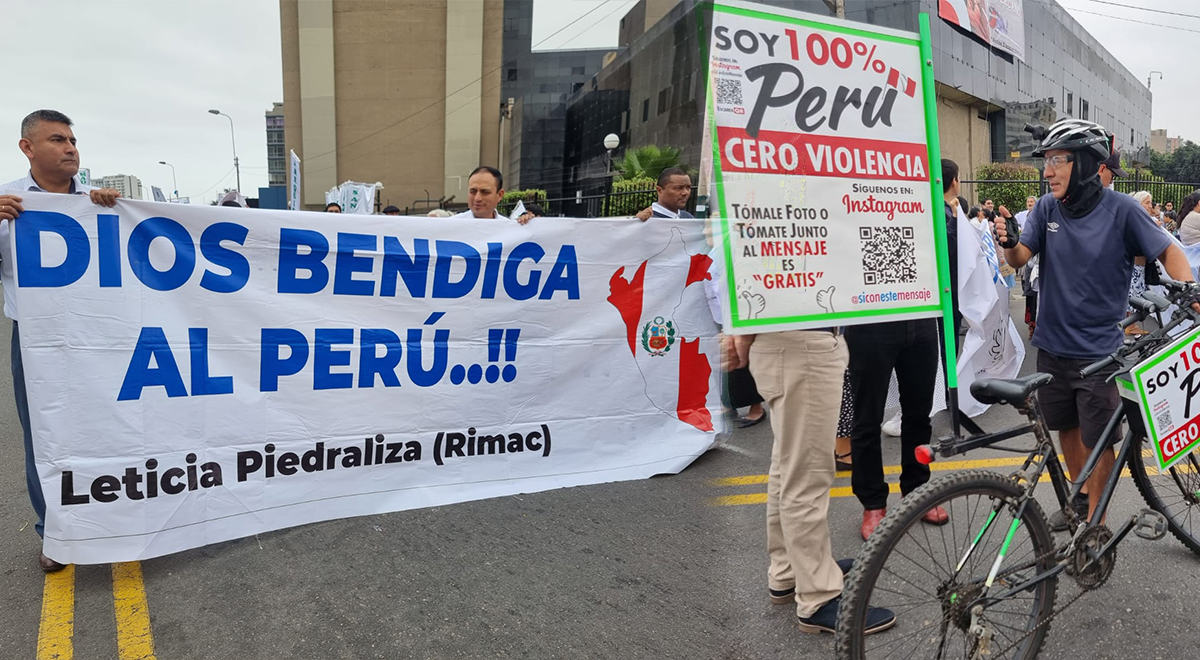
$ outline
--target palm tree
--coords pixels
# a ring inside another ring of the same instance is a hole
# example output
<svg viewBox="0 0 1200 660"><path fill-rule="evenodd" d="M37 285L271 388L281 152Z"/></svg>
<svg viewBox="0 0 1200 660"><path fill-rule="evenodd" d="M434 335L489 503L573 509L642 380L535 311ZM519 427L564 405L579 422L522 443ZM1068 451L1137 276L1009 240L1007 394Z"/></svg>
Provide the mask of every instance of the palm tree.
<svg viewBox="0 0 1200 660"><path fill-rule="evenodd" d="M614 162L613 167L619 174L619 179L626 179L647 178L656 179L663 170L672 167L681 167L680 150L672 147L661 147L650 145L627 151L621 160Z"/></svg>

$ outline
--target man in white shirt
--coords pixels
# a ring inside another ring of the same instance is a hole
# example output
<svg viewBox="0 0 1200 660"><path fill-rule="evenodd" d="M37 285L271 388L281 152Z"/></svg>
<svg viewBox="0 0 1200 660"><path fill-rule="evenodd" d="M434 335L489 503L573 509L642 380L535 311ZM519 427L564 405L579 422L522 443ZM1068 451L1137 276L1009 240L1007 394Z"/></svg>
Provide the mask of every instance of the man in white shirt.
<svg viewBox="0 0 1200 660"><path fill-rule="evenodd" d="M504 195L502 174L498 169L488 166L480 166L471 173L468 182L468 197L469 209L452 217L466 219L470 218L481 219L507 219L496 210ZM516 220L521 224L525 224L535 216L531 213L526 213Z"/></svg>
<svg viewBox="0 0 1200 660"><path fill-rule="evenodd" d="M46 505L35 463L20 345L14 292L15 286L11 256L11 224L24 211L19 193L26 191L83 195L88 194L94 203L109 207L115 206L119 192L113 189L97 189L81 184L78 179L79 157L70 119L61 113L51 110L37 110L22 120L19 147L30 162L30 171L25 177L0 186L0 256L0 271L4 292L4 315L12 320L11 367L18 415L23 429L26 461L27 489L38 519L34 529L39 536L43 536ZM39 560L41 568L47 572L60 570L65 566L41 553Z"/></svg>
<svg viewBox="0 0 1200 660"><path fill-rule="evenodd" d="M1038 199L1036 196L1028 196L1026 202L1026 210L1017 213L1015 217L1020 228L1024 228L1025 221L1029 213L1034 207Z"/></svg>

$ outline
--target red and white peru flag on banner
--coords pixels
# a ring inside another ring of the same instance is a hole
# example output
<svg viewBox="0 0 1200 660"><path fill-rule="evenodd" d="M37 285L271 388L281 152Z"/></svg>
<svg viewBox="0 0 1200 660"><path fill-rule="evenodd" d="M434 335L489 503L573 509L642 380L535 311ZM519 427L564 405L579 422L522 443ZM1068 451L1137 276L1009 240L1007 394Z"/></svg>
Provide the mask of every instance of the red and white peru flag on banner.
<svg viewBox="0 0 1200 660"><path fill-rule="evenodd" d="M629 350L645 382L645 393L655 407L700 430L714 431L713 420L707 405L713 373L708 355L701 350L699 337L714 335L715 323L708 313L703 282L710 279L709 270L712 260L704 253L690 253L681 232L676 228L667 247L634 268L621 267L611 276L609 301L619 313L624 323Z"/></svg>

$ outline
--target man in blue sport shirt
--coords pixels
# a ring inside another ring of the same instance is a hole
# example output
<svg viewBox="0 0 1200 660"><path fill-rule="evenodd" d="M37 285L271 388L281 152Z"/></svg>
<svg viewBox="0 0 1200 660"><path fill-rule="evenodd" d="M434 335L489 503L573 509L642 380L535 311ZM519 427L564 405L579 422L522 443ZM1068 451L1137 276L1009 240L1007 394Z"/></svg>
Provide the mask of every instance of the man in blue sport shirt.
<svg viewBox="0 0 1200 660"><path fill-rule="evenodd" d="M1065 119L1053 125L1033 155L1044 156L1044 173L1052 192L1037 201L1018 236L1012 214L1002 206L995 226L997 242L1004 247L1008 263L1019 268L1035 255L1040 255L1038 328L1031 341L1038 349L1037 370L1053 375L1054 381L1037 392L1048 427L1057 431L1070 473L1078 475L1120 402L1115 383L1107 382L1115 367L1083 379L1078 370L1114 352L1122 344L1123 334L1117 325L1124 317L1134 257L1143 256L1160 261L1173 279L1193 281L1188 259L1165 232L1161 231L1133 198L1104 188L1098 169L1111 155L1112 137L1103 127L1087 121ZM1088 480L1088 518L1092 515L1116 460L1112 450L1105 452Z"/></svg>

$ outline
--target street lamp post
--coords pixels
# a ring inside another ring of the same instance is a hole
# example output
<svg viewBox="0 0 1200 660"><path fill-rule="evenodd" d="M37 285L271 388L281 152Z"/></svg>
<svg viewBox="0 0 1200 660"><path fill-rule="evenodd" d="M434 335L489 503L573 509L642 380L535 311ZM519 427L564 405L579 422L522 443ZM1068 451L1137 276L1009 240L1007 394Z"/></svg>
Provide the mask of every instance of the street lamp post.
<svg viewBox="0 0 1200 660"><path fill-rule="evenodd" d="M230 116L215 109L211 109L207 112L211 114L225 116L230 121L231 131L231 139L233 147L233 151L237 185L237 190L240 194L240 168L238 158L236 152L236 141L234 135L234 124L232 119Z"/></svg>
<svg viewBox="0 0 1200 660"><path fill-rule="evenodd" d="M618 135L611 133L604 137L603 144L607 152L606 183L606 190L604 208L603 212L605 217L609 215L613 181L612 152L620 146L620 139Z"/></svg>
<svg viewBox="0 0 1200 660"><path fill-rule="evenodd" d="M173 201L178 201L179 196L177 186L176 172L173 165L165 161L159 161L159 165L165 165L171 167L172 171L173 183L174 188L173 195Z"/></svg>

